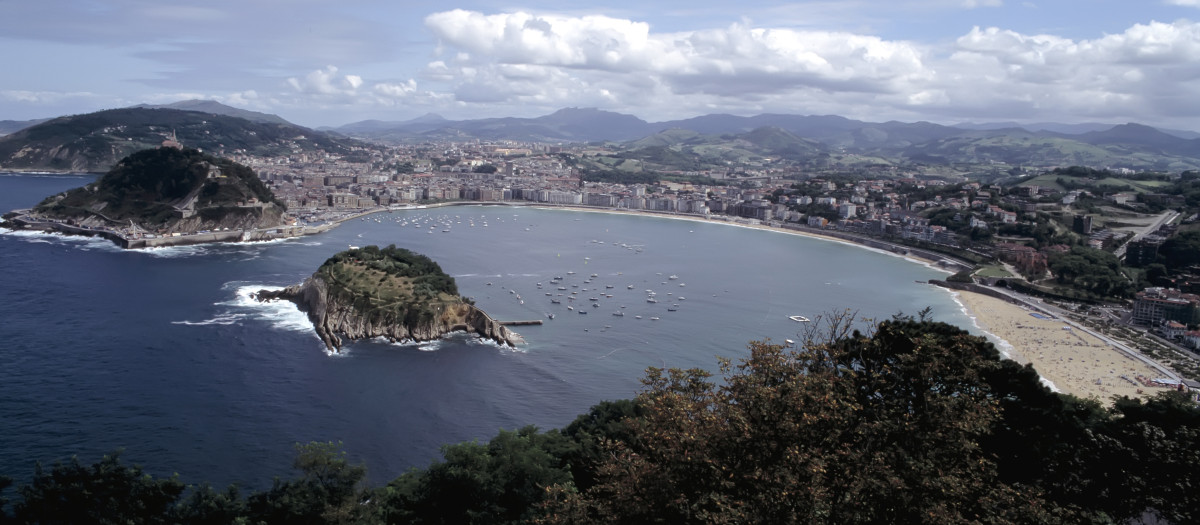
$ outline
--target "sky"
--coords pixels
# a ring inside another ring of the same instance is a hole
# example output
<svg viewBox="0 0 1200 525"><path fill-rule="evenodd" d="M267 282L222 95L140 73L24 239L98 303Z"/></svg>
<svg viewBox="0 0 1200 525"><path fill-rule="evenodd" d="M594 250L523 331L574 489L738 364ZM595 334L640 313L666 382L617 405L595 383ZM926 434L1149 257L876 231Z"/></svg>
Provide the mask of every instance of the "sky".
<svg viewBox="0 0 1200 525"><path fill-rule="evenodd" d="M1200 130L1200 0L826 0L781 2L753 0L630 1L593 2L524 0L407 1L379 0L0 0L0 120L27 120L137 105L206 98L244 109L276 114L305 127L336 126L367 119L402 121L432 113L454 120L494 117L537 117L566 107L595 108L628 114L654 122L718 113L748 116L765 113L842 116L867 121L1118 123L1135 122L1171 129Z"/></svg>

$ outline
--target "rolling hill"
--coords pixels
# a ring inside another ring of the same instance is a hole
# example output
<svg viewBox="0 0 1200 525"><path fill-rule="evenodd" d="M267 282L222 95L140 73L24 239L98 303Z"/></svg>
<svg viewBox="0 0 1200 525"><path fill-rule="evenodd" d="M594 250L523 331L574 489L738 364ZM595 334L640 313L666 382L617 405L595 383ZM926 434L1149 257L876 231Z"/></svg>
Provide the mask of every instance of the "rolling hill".
<svg viewBox="0 0 1200 525"><path fill-rule="evenodd" d="M174 134L183 145L219 155L240 150L255 155L282 155L292 153L320 151L335 153L349 153L353 148L366 146L360 142L289 124L257 122L237 117L179 109L124 108L56 118L18 131L0 138L0 169L82 172L105 172L130 153L158 146Z"/></svg>

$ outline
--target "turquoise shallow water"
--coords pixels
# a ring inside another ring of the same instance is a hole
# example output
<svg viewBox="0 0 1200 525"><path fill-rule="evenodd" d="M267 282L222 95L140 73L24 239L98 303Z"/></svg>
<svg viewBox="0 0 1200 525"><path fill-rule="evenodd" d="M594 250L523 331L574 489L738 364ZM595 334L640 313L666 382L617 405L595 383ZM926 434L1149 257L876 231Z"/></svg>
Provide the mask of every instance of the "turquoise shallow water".
<svg viewBox="0 0 1200 525"><path fill-rule="evenodd" d="M937 319L968 327L971 323L946 291L915 282L946 275L933 269L860 247L747 228L653 217L508 207L457 207L378 214L317 236L275 243L189 247L125 252L104 241L12 232L0 233L0 341L0 385L0 473L26 479L36 460L47 462L77 454L86 461L117 448L155 474L179 473L183 480L266 486L274 475L288 475L293 442L341 440L352 457L367 462L373 480L381 482L435 459L441 443L490 438L499 429L523 426L560 427L600 400L632 397L648 366L716 368L716 356L742 357L748 341L797 339L800 326L787 317L850 309L865 317L882 318L931 306ZM332 254L351 245L395 244L430 256L456 278L461 292L499 320L547 319L546 325L516 328L529 343L513 351L460 335L418 346L374 341L354 343L343 355L329 356L301 314L288 304L255 304L246 297L255 288L298 283ZM87 178L0 176L0 210L28 206L57 191L82 184Z"/></svg>

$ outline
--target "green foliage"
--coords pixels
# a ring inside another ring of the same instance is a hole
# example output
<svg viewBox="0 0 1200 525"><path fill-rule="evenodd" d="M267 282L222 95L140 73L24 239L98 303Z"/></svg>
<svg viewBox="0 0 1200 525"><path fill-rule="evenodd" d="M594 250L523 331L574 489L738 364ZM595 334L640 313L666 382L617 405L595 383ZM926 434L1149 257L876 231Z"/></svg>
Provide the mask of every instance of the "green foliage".
<svg viewBox="0 0 1200 525"><path fill-rule="evenodd" d="M364 265L369 268L382 272L389 276L405 278L412 281L414 288L429 294L444 293L457 296L457 286L453 278L444 272L437 263L426 256L392 245L382 249L377 246L370 245L364 247L341 252L326 260L318 270L319 273L337 276L347 274L346 266L352 263Z"/></svg>
<svg viewBox="0 0 1200 525"><path fill-rule="evenodd" d="M1200 264L1200 230L1188 230L1179 233L1166 240L1160 248L1159 253L1168 269L1176 270Z"/></svg>
<svg viewBox="0 0 1200 525"><path fill-rule="evenodd" d="M586 492L556 500L551 512L563 516L587 515L604 522L877 523L957 522L988 515L993 520L1039 521L1037 506L1013 505L1015 499L1038 498L1000 482L995 461L978 444L1001 417L995 394L980 381L984 372L1001 364L990 344L943 323L883 322L874 336L853 335L810 344L803 352L765 343L751 343L751 356L736 366L725 363L721 382L711 382L707 371L651 370L639 401L646 409L646 416L632 422L634 439L615 444L610 459L600 469L601 482Z"/></svg>
<svg viewBox="0 0 1200 525"><path fill-rule="evenodd" d="M1004 360L989 342L950 325L929 321L927 308L914 316L898 315L875 326L869 335L852 330L849 316L835 316L809 324L803 349L753 341L747 359L721 362L719 379L705 370L650 369L637 399L601 403L560 431L539 432L533 427L501 432L486 444L475 442L444 446L442 461L404 474L379 489L362 488L365 468L350 464L337 445L323 442L297 446L297 477L244 497L234 486L222 492L203 484L181 500L184 487L176 479L155 479L108 456L92 467L60 465L19 489L14 518L21 523L964 523L1132 523L1147 513L1170 524L1200 522L1200 408L1183 393L1165 393L1147 400L1117 399L1111 407L1048 391L1032 368Z"/></svg>
<svg viewBox="0 0 1200 525"><path fill-rule="evenodd" d="M99 207L103 217L120 222L131 219L144 224L163 224L177 217L176 206L193 193L199 195L195 206L203 213L207 208L209 217L228 213L236 203L257 199L264 203L274 203L282 208L282 204L248 167L190 149L157 148L140 151L126 157L93 184L67 192L63 198L51 198L44 201L36 208L38 212L71 217L87 215ZM221 178L209 179L209 172L220 173ZM211 211L230 206L219 212Z"/></svg>
<svg viewBox="0 0 1200 525"><path fill-rule="evenodd" d="M166 516L186 486L175 478L155 479L148 475L138 466L129 467L121 465L118 452L106 456L90 467L82 465L74 456L69 463L56 463L48 473L38 463L33 480L19 489L21 500L15 507L15 521L22 523L95 523L109 524L138 523L170 523Z"/></svg>
<svg viewBox="0 0 1200 525"><path fill-rule="evenodd" d="M556 432L540 433L533 427L526 427L514 432L502 431L486 445L471 442L442 447L445 461L436 462L427 469L410 471L390 483L383 491L383 510L389 523L524 523L544 498L546 486L570 484L571 474L552 451L561 448L565 438Z"/></svg>
<svg viewBox="0 0 1200 525"><path fill-rule="evenodd" d="M274 523L320 524L325 523L357 523L364 517L368 509L361 504L369 498L367 491L360 490L358 486L366 477L366 466L350 464L339 443L314 443L295 446L297 454L293 466L303 474L299 479L284 481L276 479L272 488L265 492L251 495L247 503L248 512L258 520Z"/></svg>
<svg viewBox="0 0 1200 525"><path fill-rule="evenodd" d="M1111 253L1088 247L1074 246L1069 253L1052 255L1049 259L1049 268L1055 274L1057 282L1094 295L1098 297L1127 297L1133 293L1133 284L1123 272L1119 260Z"/></svg>
<svg viewBox="0 0 1200 525"><path fill-rule="evenodd" d="M948 276L946 280L951 282L972 283L974 282L974 279L972 278L973 270L964 270Z"/></svg>

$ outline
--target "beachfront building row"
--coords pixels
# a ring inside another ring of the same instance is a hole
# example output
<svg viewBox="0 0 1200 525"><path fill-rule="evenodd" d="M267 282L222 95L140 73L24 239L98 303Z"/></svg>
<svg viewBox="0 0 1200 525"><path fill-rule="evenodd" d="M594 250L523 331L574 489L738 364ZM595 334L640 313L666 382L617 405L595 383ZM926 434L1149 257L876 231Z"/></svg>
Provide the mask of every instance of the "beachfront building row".
<svg viewBox="0 0 1200 525"><path fill-rule="evenodd" d="M1132 321L1138 324L1157 327L1165 322L1173 321L1186 325L1195 325L1200 322L1200 296L1175 289L1152 287L1137 293L1132 312Z"/></svg>

